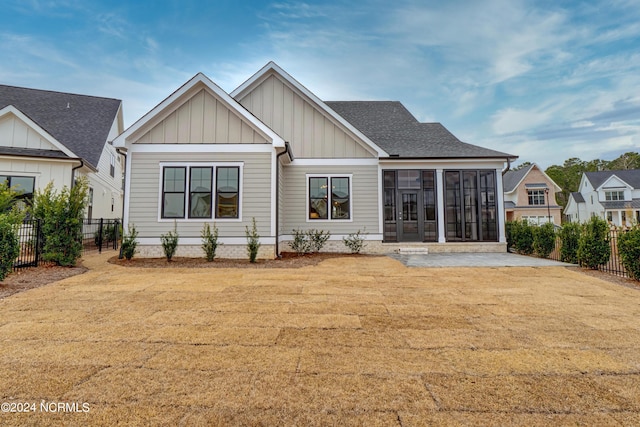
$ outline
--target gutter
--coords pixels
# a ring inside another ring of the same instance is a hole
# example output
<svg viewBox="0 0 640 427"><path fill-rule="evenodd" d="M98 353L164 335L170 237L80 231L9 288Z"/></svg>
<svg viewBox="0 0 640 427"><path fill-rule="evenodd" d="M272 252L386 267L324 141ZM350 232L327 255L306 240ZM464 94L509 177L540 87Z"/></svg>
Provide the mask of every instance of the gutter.
<svg viewBox="0 0 640 427"><path fill-rule="evenodd" d="M507 163L507 167L502 172L502 176L504 176L510 169L510 163L511 161L509 157L506 158Z"/></svg>
<svg viewBox="0 0 640 427"><path fill-rule="evenodd" d="M73 188L75 184L75 171L78 169L82 168L84 165L84 161L80 158L76 159L81 163L77 166L72 168L71 181L70 189L71 188Z"/></svg>
<svg viewBox="0 0 640 427"><path fill-rule="evenodd" d="M123 238L124 234L126 231L124 228L124 223L126 191L126 182L127 174L126 176L127 156L127 151L121 151L121 148L116 147L116 152L124 157L124 165L123 163L124 176L122 184L122 219L121 217L122 234L121 238ZM123 252L122 244L120 244L120 249L118 259L122 259L124 257Z"/></svg>
<svg viewBox="0 0 640 427"><path fill-rule="evenodd" d="M288 154L290 159L293 160L293 154L292 154L289 142L285 141L285 150L276 156L276 187L275 202L276 206L275 215L275 221L276 225L275 232L275 250L276 256L279 260L281 257L279 247L279 187L280 178L279 169L279 160L282 155Z"/></svg>

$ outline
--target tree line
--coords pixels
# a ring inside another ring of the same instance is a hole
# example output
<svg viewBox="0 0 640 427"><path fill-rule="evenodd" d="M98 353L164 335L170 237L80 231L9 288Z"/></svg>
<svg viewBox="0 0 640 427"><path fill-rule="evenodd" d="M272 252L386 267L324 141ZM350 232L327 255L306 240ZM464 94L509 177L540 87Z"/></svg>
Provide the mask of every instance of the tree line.
<svg viewBox="0 0 640 427"><path fill-rule="evenodd" d="M567 204L571 192L577 192L583 172L590 172L612 170L617 170L640 169L640 154L636 152L627 152L615 159L610 161L598 159L588 161L584 161L576 157L566 159L562 165L553 165L548 167L545 172L556 184L562 188L562 192L556 193L556 200L559 205L563 207ZM530 166L532 162L524 162L513 169L516 170Z"/></svg>

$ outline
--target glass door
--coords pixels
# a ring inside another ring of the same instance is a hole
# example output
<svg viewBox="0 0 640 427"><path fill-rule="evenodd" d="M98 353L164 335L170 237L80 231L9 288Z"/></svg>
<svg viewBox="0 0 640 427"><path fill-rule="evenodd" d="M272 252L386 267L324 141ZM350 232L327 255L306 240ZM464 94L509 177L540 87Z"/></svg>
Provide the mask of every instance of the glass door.
<svg viewBox="0 0 640 427"><path fill-rule="evenodd" d="M419 218L421 211L419 208L418 199L418 191L410 190L400 190L400 199L401 209L398 215L399 241L422 241L421 237L419 223L420 223Z"/></svg>

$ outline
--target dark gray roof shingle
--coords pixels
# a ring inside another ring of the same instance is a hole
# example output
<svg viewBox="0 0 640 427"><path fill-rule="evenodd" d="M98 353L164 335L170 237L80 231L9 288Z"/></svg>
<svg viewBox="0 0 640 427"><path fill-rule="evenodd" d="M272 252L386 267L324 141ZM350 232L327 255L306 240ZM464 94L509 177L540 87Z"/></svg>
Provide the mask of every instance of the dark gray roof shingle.
<svg viewBox="0 0 640 427"><path fill-rule="evenodd" d="M0 85L0 110L11 104L31 119L57 140L79 157L96 167L112 126L121 104L121 100L107 98Z"/></svg>
<svg viewBox="0 0 640 427"><path fill-rule="evenodd" d="M527 167L522 168L517 170L510 170L506 172L503 176L503 191L506 193L512 192L518 184L534 166L533 163Z"/></svg>
<svg viewBox="0 0 640 427"><path fill-rule="evenodd" d="M600 202L602 206L606 209L636 209L640 208L640 199L633 199L630 201L604 201Z"/></svg>
<svg viewBox="0 0 640 427"><path fill-rule="evenodd" d="M585 200L581 192L571 192L571 195L577 203L585 203Z"/></svg>
<svg viewBox="0 0 640 427"><path fill-rule="evenodd" d="M633 170L602 171L592 172L584 172L587 178L595 189L599 187L608 179L612 176L615 175L636 189L640 189L640 169L635 169Z"/></svg>
<svg viewBox="0 0 640 427"><path fill-rule="evenodd" d="M57 150L51 150L33 149L18 147L12 147L0 146L0 154L6 155L21 156L32 157L55 158L69 158L64 152Z"/></svg>
<svg viewBox="0 0 640 427"><path fill-rule="evenodd" d="M486 158L505 157L515 158L515 156L462 142L452 134L441 123L421 123L398 101L328 101L324 103L341 116L389 154L403 158L475 158L482 157Z"/></svg>

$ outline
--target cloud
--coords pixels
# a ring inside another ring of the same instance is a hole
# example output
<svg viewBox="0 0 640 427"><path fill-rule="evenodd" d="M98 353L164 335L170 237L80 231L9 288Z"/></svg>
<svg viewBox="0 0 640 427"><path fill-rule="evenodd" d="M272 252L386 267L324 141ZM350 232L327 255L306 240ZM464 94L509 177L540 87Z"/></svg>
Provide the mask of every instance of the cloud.
<svg viewBox="0 0 640 427"><path fill-rule="evenodd" d="M549 121L550 115L548 112L531 111L521 110L513 108L507 108L497 112L493 117L493 123L492 128L497 135L510 134L526 131Z"/></svg>

